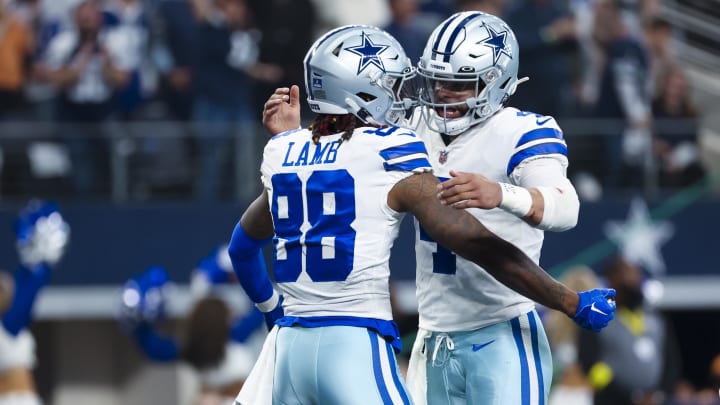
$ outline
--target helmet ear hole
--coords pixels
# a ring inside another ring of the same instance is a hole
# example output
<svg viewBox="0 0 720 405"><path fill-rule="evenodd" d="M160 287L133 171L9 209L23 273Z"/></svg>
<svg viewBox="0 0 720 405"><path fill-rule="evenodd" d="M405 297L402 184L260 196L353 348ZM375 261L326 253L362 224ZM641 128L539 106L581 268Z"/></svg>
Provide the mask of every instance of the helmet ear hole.
<svg viewBox="0 0 720 405"><path fill-rule="evenodd" d="M360 92L355 94L361 99L366 102L369 102L375 100L377 97L373 95L364 92Z"/></svg>
<svg viewBox="0 0 720 405"><path fill-rule="evenodd" d="M343 45L344 45L344 42L341 42L337 47L333 49L332 54L337 57L339 56L341 50Z"/></svg>

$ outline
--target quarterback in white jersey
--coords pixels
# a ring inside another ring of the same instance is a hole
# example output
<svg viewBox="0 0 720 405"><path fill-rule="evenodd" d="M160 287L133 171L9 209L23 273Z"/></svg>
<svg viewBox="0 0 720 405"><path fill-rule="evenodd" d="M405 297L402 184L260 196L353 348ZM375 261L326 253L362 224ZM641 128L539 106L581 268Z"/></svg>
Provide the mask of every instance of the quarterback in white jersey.
<svg viewBox="0 0 720 405"><path fill-rule="evenodd" d="M509 107L501 110L482 125L473 126L446 145L442 137L425 126L418 128L418 134L426 143L435 174L443 181L452 178L450 171L482 173L487 180L525 187L554 186L543 182L554 182L570 195L575 194L572 186L563 175L568 164L566 148L562 133L554 119L524 112ZM418 295L421 328L438 331L472 330L516 317L533 309L534 302L508 288L474 264L454 255L428 238L421 227L417 233ZM536 262L539 262L543 238L543 231L526 223L522 218L500 208L490 209L468 208L468 211L499 237L510 241ZM482 315L472 312L455 310L470 305L482 304ZM551 168L558 170L557 178L537 177L536 168L541 175Z"/></svg>
<svg viewBox="0 0 720 405"><path fill-rule="evenodd" d="M418 66L418 72L424 80L420 97L425 119L416 131L426 143L435 174L443 181L438 193L443 203L467 210L497 235L511 242L537 263L540 258L544 229L563 230L573 227L577 220L579 204L574 188L566 177L567 149L562 132L553 118L503 106L522 80L517 78L519 49L513 31L498 17L479 12L464 12L453 15L438 26L429 39ZM481 267L462 259L438 244L416 222L417 290L420 329L412 356L408 379L417 403L446 404L468 404L525 405L545 403L551 383L552 367L549 345L532 300L508 288Z"/></svg>

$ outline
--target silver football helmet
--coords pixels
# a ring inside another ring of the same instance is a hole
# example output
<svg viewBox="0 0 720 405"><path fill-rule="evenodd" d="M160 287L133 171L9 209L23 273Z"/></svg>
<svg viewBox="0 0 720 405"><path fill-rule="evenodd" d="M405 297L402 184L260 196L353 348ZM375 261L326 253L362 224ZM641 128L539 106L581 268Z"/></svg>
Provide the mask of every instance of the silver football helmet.
<svg viewBox="0 0 720 405"><path fill-rule="evenodd" d="M417 94L412 94L412 86L405 84L415 76L415 70L399 42L386 32L376 27L364 25L349 25L335 29L318 39L309 50L304 60L305 70L305 84L308 97L308 104L313 112L325 114L353 114L366 123L374 125L402 125L416 102Z"/></svg>
<svg viewBox="0 0 720 405"><path fill-rule="evenodd" d="M424 106L424 114L430 128L441 133L452 135L460 134L470 127L486 120L500 109L509 96L515 92L518 84L526 80L517 78L519 53L518 42L513 32L505 22L496 16L480 12L461 12L453 15L440 24L432 33L427 43L418 65L418 72L423 81L419 102Z"/></svg>

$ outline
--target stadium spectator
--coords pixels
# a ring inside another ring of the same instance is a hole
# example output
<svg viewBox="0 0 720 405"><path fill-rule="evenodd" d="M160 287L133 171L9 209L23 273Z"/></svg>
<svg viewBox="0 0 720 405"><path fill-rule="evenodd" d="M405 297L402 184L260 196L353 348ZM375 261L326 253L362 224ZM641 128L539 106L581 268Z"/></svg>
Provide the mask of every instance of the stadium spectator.
<svg viewBox="0 0 720 405"><path fill-rule="evenodd" d="M161 0L157 5L157 13L156 17L158 22L157 31L159 45L155 54L154 62L161 76L160 87L160 98L168 108L168 118L174 120L190 121L192 114L192 109L194 93L194 82L193 67L198 54L198 23L193 13L193 8L188 0L179 1L175 0Z"/></svg>
<svg viewBox="0 0 720 405"><path fill-rule="evenodd" d="M72 179L74 190L78 195L85 196L108 190L109 178L109 146L102 125L115 113L113 95L116 90L123 88L130 82L130 72L134 66L127 36L120 30L103 28L103 15L96 0L83 0L73 10L75 29L68 29L53 37L44 56L44 76L60 89L56 119L63 123L59 130L70 152L72 164Z"/></svg>
<svg viewBox="0 0 720 405"><path fill-rule="evenodd" d="M54 204L37 201L31 201L21 212L15 224L16 240L20 263L12 278L6 273L0 271L0 404L17 405L39 405L41 401L36 391L33 373L35 365L35 341L28 328L32 320L32 311L37 295L49 280L53 268L62 257L69 239L69 228Z"/></svg>
<svg viewBox="0 0 720 405"><path fill-rule="evenodd" d="M280 69L281 74L273 73L270 77L255 76L253 108L259 110L264 102L265 96L283 83L295 83L303 81L303 72L301 62L305 52L315 39L314 32L318 20L317 11L312 0L251 0L252 7L257 27L262 37L259 46L259 60L263 62L261 68L267 64L277 65ZM264 142L260 141L255 154L261 155ZM256 69L252 72L261 73L263 69Z"/></svg>
<svg viewBox="0 0 720 405"><path fill-rule="evenodd" d="M603 51L604 63L601 74L599 95L594 110L594 117L611 120L601 132L605 149L605 172L604 185L612 187L639 187L642 183L644 173L652 169L651 140L652 119L650 85L651 77L647 50L643 44L629 29L616 0L598 0L595 4L594 37Z"/></svg>
<svg viewBox="0 0 720 405"><path fill-rule="evenodd" d="M670 396L680 375L681 361L679 352L672 328L660 313L645 302L642 288L644 279L642 270L618 255L611 259L606 265L603 272L609 287L616 289L617 317L601 334L592 334L581 332L579 340L579 361L594 391L594 405L639 405L660 404Z"/></svg>
<svg viewBox="0 0 720 405"><path fill-rule="evenodd" d="M683 69L676 65L670 65L660 74L657 87L658 91L652 106L654 118L659 121L658 131L667 127L677 129L666 133L660 132L653 138L653 145L654 153L659 164L659 185L664 188L673 188L689 186L702 178L705 172L701 162L697 134L698 128L697 111L691 97L687 77ZM661 125L662 120L672 120L677 119L676 125Z"/></svg>
<svg viewBox="0 0 720 405"><path fill-rule="evenodd" d="M259 39L253 29L252 16L246 0L213 0L211 4L197 0L193 0L195 15L199 22L198 39L200 45L196 59L194 82L196 91L193 112L193 117L199 150L195 191L196 198L203 200L215 200L221 197L223 179L235 177L235 184L242 184L242 188L236 190L236 197L249 198L255 194L254 183L241 181L237 176L253 172L258 162L256 147L256 111L253 107L252 79L251 75L260 72L270 78L278 77L282 73L276 65L258 65ZM230 171L226 170L231 161L242 169ZM233 150L237 150L241 154L231 157ZM235 176L226 176L230 172L235 172Z"/></svg>
<svg viewBox="0 0 720 405"><path fill-rule="evenodd" d="M27 63L33 51L33 35L29 26L10 11L6 1L0 1L0 121L4 119L8 113L18 109L22 104L24 99L23 94L24 86L28 76Z"/></svg>
<svg viewBox="0 0 720 405"><path fill-rule="evenodd" d="M505 14L505 20L514 32L520 45L519 58L521 62L518 74L521 78L528 76L530 80L521 86L513 97L513 105L523 111L530 111L559 118L568 115L572 102L572 90L573 76L570 69L578 49L576 22L572 14L558 3L551 0L520 0L513 3L511 7Z"/></svg>
<svg viewBox="0 0 720 405"><path fill-rule="evenodd" d="M125 42L124 47L124 54L128 61L128 79L127 84L116 90L114 96L119 115L124 118L129 118L138 113L138 109L146 98L150 97L154 91L154 85L149 73L147 60L150 37L150 17L140 0L110 0L106 4L103 14L105 27L121 32Z"/></svg>

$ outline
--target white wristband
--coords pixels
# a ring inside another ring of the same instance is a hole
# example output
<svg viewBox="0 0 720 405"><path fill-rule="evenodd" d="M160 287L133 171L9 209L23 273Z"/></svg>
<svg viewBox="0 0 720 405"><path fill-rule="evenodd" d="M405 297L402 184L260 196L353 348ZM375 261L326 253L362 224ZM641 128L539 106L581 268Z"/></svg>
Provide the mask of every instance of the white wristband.
<svg viewBox="0 0 720 405"><path fill-rule="evenodd" d="M532 207L532 196L527 189L510 184L501 182L499 183L502 193L502 199L498 207L521 218L525 217L530 211Z"/></svg>
<svg viewBox="0 0 720 405"><path fill-rule="evenodd" d="M270 312L276 308L279 302L280 297L277 291L273 291L272 296L267 300L263 302L254 304L260 311L264 313Z"/></svg>

